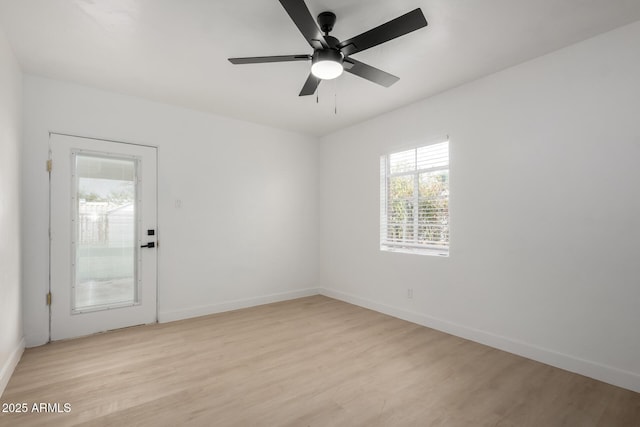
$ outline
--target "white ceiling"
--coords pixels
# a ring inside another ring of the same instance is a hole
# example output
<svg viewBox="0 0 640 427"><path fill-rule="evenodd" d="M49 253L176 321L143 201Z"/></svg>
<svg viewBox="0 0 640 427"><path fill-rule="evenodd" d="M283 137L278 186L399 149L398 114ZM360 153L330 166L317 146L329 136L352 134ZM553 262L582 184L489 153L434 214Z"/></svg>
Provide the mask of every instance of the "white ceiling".
<svg viewBox="0 0 640 427"><path fill-rule="evenodd" d="M0 0L0 22L25 72L101 88L315 135L322 135L609 30L640 19L640 0L305 0L313 16L325 10L333 11L339 17L332 35L344 40L420 6L429 22L428 27L356 55L357 59L401 77L401 81L389 88L384 88L347 73L333 81L320 84L318 104L315 97L297 97L309 71L309 63L302 62L249 65L231 65L226 58L232 57L311 53L311 49L277 0Z"/></svg>

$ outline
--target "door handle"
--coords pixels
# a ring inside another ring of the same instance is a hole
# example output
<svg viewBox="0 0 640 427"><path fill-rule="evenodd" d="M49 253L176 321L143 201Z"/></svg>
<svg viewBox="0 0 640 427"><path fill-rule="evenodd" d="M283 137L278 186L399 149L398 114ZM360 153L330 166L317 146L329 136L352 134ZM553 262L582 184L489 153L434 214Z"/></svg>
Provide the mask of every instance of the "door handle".
<svg viewBox="0 0 640 427"><path fill-rule="evenodd" d="M142 245L139 247L144 248L154 248L155 246L155 242L149 242L145 245Z"/></svg>

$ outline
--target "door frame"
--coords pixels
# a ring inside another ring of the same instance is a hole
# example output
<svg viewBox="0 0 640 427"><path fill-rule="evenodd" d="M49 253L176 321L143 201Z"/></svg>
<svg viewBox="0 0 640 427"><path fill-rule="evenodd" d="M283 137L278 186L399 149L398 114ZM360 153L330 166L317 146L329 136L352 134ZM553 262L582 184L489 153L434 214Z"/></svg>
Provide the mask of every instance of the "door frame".
<svg viewBox="0 0 640 427"><path fill-rule="evenodd" d="M158 207L159 203L159 145L133 142L101 137L81 135L67 132L49 131L47 145L48 149L47 160L48 198L48 274L47 295L48 317L48 338L47 343L52 342L52 260L52 190L51 171L53 167L51 163L52 155L52 135L67 137L81 138L89 140L130 145L155 149L156 172L154 177L156 182L155 194L156 206L156 216L155 220L156 226L156 248L157 254L155 270L156 270L155 297L155 316L154 323L158 323L159 295L159 270L158 268L160 256L159 242L160 216Z"/></svg>

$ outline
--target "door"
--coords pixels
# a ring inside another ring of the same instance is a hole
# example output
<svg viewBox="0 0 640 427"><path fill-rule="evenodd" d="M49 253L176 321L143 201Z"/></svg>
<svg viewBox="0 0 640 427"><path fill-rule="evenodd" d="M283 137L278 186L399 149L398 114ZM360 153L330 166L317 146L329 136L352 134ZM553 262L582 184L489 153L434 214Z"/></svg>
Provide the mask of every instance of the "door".
<svg viewBox="0 0 640 427"><path fill-rule="evenodd" d="M157 296L157 233L156 148L144 146L55 134L50 135L51 162L50 183L50 245L51 339L55 340L80 336L108 330L155 322L157 318L156 300Z"/></svg>

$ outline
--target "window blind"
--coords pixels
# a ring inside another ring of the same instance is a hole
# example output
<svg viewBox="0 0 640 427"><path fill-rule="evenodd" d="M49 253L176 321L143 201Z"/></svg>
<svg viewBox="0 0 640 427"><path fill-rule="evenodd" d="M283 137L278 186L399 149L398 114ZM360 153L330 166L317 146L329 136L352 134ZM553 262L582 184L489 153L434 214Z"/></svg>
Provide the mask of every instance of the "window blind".
<svg viewBox="0 0 640 427"><path fill-rule="evenodd" d="M393 153L382 156L380 161L381 179L381 216L380 239L382 250L398 250L433 253L447 256L449 248L449 141L444 141L433 144Z"/></svg>

